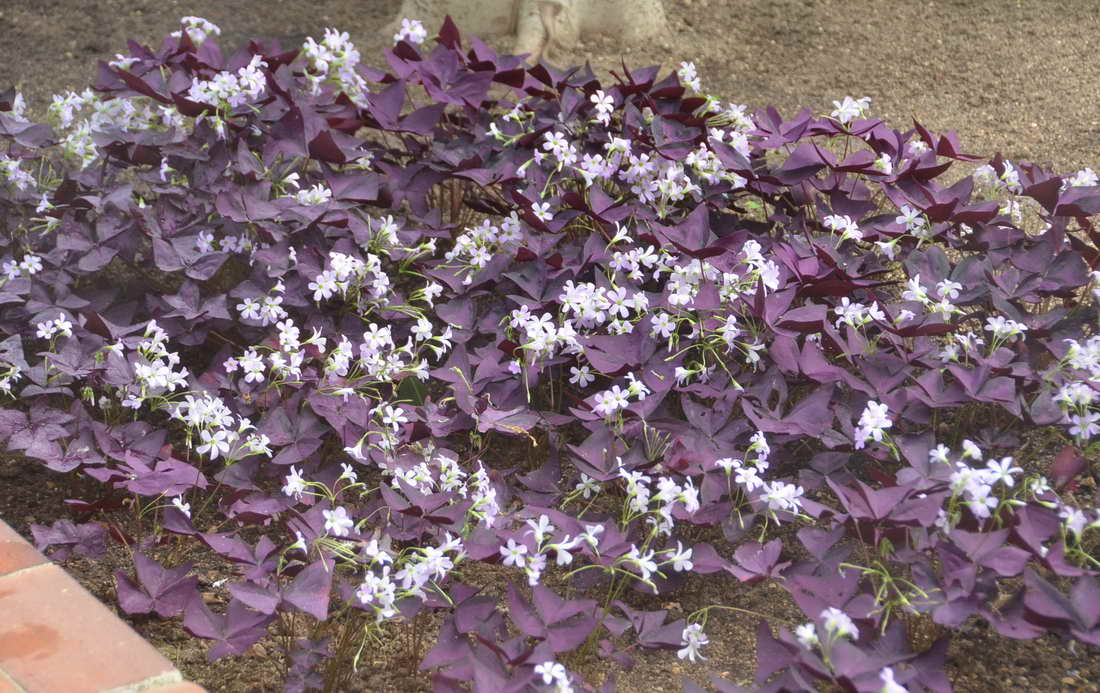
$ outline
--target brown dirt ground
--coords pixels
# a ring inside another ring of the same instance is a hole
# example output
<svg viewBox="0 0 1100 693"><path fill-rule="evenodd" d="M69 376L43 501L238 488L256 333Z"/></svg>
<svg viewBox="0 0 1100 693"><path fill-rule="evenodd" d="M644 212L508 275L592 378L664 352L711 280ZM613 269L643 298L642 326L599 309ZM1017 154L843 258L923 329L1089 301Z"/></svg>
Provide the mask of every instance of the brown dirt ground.
<svg viewBox="0 0 1100 693"><path fill-rule="evenodd" d="M631 65L695 61L707 91L754 109L769 104L790 115L803 106L822 112L845 95L873 97L873 113L904 129L915 118L933 130L957 130L968 152L1046 163L1065 173L1088 165L1100 171L1100 113L1095 105L1100 6L1095 0L968 0L917 2L874 0L664 0L671 25L667 36L642 46L622 46L612 38L592 38L567 57L573 62L591 61L599 73L617 67L620 55ZM395 16L399 0L318 0L308 3L279 0L31 0L0 0L0 89L14 83L30 101L33 115L41 116L51 94L88 85L96 62L123 51L127 37L154 44L185 15L204 16L223 28L222 46L234 47L250 37L275 36L291 46L332 26L348 31L367 61L376 63L391 36L380 29ZM1097 691L1100 661L1095 650L1073 649L1051 637L1031 642L1009 642L975 626L958 635L950 653L949 672L959 691ZM623 691L679 691L684 674L702 683L712 672L746 683L753 671L755 619L716 613L708 625L708 660L701 666L685 666L672 652L640 653L638 666L626 673L599 662L578 667L591 681L615 674ZM130 619L131 624L179 666L188 677L219 693L246 693L278 690L270 653L263 646L208 666L204 646L183 634L177 621ZM75 495L74 483L27 462L0 459L0 516L28 537L30 523L47 523L65 514L60 500ZM766 613L779 624L798 615L779 587L752 586L708 578L659 603L677 615L719 602ZM374 653L353 691L427 691L427 680L402 674L395 643ZM115 547L109 560L94 564L78 559L66 564L85 586L110 605L114 602L113 570L130 566L124 550ZM199 564L204 587L216 604L219 592L210 585L224 567ZM502 577L488 566L476 576L489 581L489 590L503 591Z"/></svg>

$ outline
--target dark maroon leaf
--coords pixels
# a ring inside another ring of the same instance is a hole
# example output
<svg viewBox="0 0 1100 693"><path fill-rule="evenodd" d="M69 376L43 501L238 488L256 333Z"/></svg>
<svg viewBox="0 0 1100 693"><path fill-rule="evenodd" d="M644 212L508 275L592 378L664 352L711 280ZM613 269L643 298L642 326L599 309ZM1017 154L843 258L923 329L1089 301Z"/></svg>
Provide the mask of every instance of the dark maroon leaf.
<svg viewBox="0 0 1100 693"><path fill-rule="evenodd" d="M782 543L779 539L775 539L763 545L757 542L749 542L738 547L733 554L737 565L729 567L729 571L742 582L755 583L769 577L780 577L783 569L790 565L790 562L779 563L778 559L782 550Z"/></svg>
<svg viewBox="0 0 1100 693"><path fill-rule="evenodd" d="M192 636L216 641L207 656L211 662L231 654L242 654L253 644L263 638L267 632L267 625L274 620L274 616L251 611L240 601L236 599L231 600L226 615L212 613L196 592L187 605L184 618L184 627Z"/></svg>
<svg viewBox="0 0 1100 693"><path fill-rule="evenodd" d="M126 573L119 571L115 572L119 604L127 614L140 614L155 611L161 618L169 618L182 612L191 600L199 598L196 588L198 581L196 577L188 575L194 565L189 563L174 569L167 569L140 552L133 552L137 581L133 581Z"/></svg>
<svg viewBox="0 0 1100 693"><path fill-rule="evenodd" d="M1050 474L1057 488L1063 488L1087 468L1087 462L1083 455L1074 446L1066 445L1059 452L1051 463Z"/></svg>
<svg viewBox="0 0 1100 693"><path fill-rule="evenodd" d="M103 525L97 522L75 524L69 519L58 519L50 527L31 523L30 528L35 541L35 548L44 553L51 549L50 557L55 561L65 561L72 552L93 559L102 558L106 551L106 531Z"/></svg>
<svg viewBox="0 0 1100 693"><path fill-rule="evenodd" d="M283 599L289 604L321 621L327 620L334 566L330 563L323 560L319 560L312 563L301 571L283 592Z"/></svg>

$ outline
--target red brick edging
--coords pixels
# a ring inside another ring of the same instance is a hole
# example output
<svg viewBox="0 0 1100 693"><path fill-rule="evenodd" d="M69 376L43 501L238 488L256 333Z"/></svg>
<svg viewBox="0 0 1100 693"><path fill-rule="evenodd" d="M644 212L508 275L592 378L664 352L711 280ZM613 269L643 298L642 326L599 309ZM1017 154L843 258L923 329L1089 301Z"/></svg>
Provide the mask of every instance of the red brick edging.
<svg viewBox="0 0 1100 693"><path fill-rule="evenodd" d="M174 665L81 586L61 568L42 555L0 519L0 693L136 693L142 691L153 693L205 693L203 688L185 681Z"/></svg>

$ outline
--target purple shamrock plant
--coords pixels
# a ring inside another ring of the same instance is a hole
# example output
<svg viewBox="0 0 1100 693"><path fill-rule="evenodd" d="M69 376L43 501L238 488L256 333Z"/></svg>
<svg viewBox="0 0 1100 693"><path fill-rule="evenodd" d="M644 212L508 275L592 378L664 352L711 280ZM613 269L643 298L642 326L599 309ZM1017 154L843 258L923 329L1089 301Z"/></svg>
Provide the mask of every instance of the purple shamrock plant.
<svg viewBox="0 0 1100 693"><path fill-rule="evenodd" d="M662 78L656 66L615 72L602 84L590 70L527 66L446 22L431 45L418 22L406 22L386 56L389 72L359 63L359 53L341 32L288 51L256 41L224 54L208 21L190 17L156 49L130 42L129 55L100 65L93 89L55 96L51 127L27 121L22 97L0 93L0 430L7 449L64 474L87 476L103 488L97 500L72 499L70 507L112 527L111 537L136 544L136 579L118 573L118 599L128 613L180 614L191 635L214 641L210 658L238 654L265 637L284 651L287 691L340 690L368 647L434 613L441 627L421 659L436 691L595 690L578 665L600 658L628 667L635 648L664 648L693 663L715 645L704 631L715 604L681 617L646 607L685 577L779 582L806 620L795 628L758 624L758 690L950 691L944 663L948 638L974 618L1011 639L1049 634L1100 646L1098 501L1078 481L1100 435L1098 177L1089 169L1063 176L998 155L986 163L962 151L955 133L905 132L869 115L870 99L844 98L829 115L752 112L703 92L692 63ZM214 554L232 575L224 614L200 597L186 557ZM103 554L104 524L34 528L40 546ZM1016 459L1025 439L1040 432L1065 439L1050 482L1034 459ZM475 585L472 561L511 577ZM124 499L133 509L128 538L112 516Z"/></svg>

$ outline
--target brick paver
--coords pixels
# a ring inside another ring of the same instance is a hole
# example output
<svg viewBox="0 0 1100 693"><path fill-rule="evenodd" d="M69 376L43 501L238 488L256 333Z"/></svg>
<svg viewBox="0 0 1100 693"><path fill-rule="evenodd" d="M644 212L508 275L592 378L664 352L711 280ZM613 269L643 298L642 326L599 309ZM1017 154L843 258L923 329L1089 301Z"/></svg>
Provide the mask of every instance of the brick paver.
<svg viewBox="0 0 1100 693"><path fill-rule="evenodd" d="M41 555L26 541L5 523L0 522L0 576L6 575L13 572L36 565L47 563L48 559ZM4 691L0 687L0 692Z"/></svg>
<svg viewBox="0 0 1100 693"><path fill-rule="evenodd" d="M128 693L139 690L160 693L206 693L200 686L182 681L174 665L61 569L39 554L4 522L0 520L0 693Z"/></svg>
<svg viewBox="0 0 1100 693"><path fill-rule="evenodd" d="M24 693L24 690L17 686L2 672L0 672L0 693Z"/></svg>

